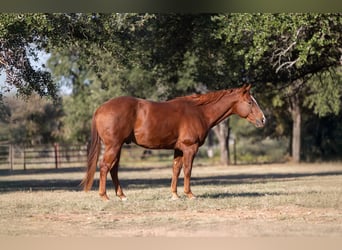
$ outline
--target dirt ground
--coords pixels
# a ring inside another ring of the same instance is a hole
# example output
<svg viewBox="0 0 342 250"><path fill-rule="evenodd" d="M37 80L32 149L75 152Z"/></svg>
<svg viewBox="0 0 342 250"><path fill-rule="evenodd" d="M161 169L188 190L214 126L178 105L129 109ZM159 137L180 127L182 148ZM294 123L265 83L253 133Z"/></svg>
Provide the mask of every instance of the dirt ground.
<svg viewBox="0 0 342 250"><path fill-rule="evenodd" d="M192 189L198 198L194 200L189 200L182 196L180 200L172 201L170 191L171 168L167 166L141 167L130 167L124 166L120 169L119 176L128 199L124 203L115 197L110 179L107 183L111 200L107 202L101 201L97 193L98 181L95 181L94 189L87 193L82 192L78 185L84 174L81 168L73 168L54 170L10 171L0 169L0 236L43 236L76 237L90 236L95 237L130 236L203 237L279 237L298 236L315 237L319 236L342 237L342 164L338 163L292 165L288 164L256 165L225 167L227 166L194 166L192 178ZM179 184L179 193L182 193L182 180Z"/></svg>

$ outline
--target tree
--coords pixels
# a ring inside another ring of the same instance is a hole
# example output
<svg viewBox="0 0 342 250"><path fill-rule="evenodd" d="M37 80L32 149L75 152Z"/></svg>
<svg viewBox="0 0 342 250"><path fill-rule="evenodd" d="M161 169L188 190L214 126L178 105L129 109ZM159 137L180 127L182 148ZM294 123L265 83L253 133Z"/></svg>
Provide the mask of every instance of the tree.
<svg viewBox="0 0 342 250"><path fill-rule="evenodd" d="M27 96L34 92L35 92L42 96L50 96L57 99L57 89L52 80L50 74L46 71L34 68L31 61L38 61L38 56L37 51L42 48L45 38L40 36L46 32L41 29L49 29L51 26L44 27L46 23L43 15L39 14L28 14L24 15L18 14L0 14L0 71L5 71L6 77L6 81L8 88L14 87L18 90L19 94Z"/></svg>
<svg viewBox="0 0 342 250"><path fill-rule="evenodd" d="M271 99L281 100L281 105L287 105L292 118L292 157L295 162L300 161L301 119L301 110L302 104L300 95L311 95L309 90L311 85L309 79L318 73L336 68L341 64L341 14L318 14L314 13L306 14L282 14L232 14L219 16L215 19L219 24L217 31L218 37L226 42L227 46L231 46L237 49L236 52L244 56L244 63L247 70L246 75L249 79L258 83L260 89L265 87L260 84L270 82L276 91ZM332 107L327 106L331 113L338 110L340 103ZM327 81L324 85L329 85L332 81ZM335 89L328 86L330 90Z"/></svg>
<svg viewBox="0 0 342 250"><path fill-rule="evenodd" d="M32 145L47 143L52 143L57 141L61 135L60 131L61 123L61 118L63 114L61 107L62 106L42 98L35 94L29 98L30 105L27 105L26 101L13 97L5 97L4 103L8 111L4 124L4 127L8 128L7 140L13 143L19 144Z"/></svg>
<svg viewBox="0 0 342 250"><path fill-rule="evenodd" d="M342 73L341 75L342 66L338 70L334 69L323 71L310 78L308 83L305 87L310 88L302 92L310 93L311 94L303 97L303 125L304 129L303 142L303 155L305 160L328 159L333 159L340 154L339 148L341 149L340 143L341 127L339 122L342 114ZM306 112L307 109L312 110L312 112Z"/></svg>

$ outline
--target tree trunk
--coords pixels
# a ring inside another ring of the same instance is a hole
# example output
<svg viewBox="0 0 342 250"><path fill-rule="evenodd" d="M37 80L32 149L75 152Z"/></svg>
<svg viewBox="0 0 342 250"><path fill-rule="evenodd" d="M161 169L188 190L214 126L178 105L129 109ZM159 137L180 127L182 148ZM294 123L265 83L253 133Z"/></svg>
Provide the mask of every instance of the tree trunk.
<svg viewBox="0 0 342 250"><path fill-rule="evenodd" d="M300 162L301 142L301 115L300 104L298 95L295 95L290 98L290 111L293 123L292 128L292 158L293 162L298 163Z"/></svg>
<svg viewBox="0 0 342 250"><path fill-rule="evenodd" d="M210 159L211 158L214 156L214 152L213 148L214 144L214 138L213 140L214 135L212 130L209 130L207 138L207 155Z"/></svg>
<svg viewBox="0 0 342 250"><path fill-rule="evenodd" d="M229 123L229 119L226 119L228 120L222 122L214 127L213 130L215 133L215 134L219 141L220 153L220 160L221 164L225 165L229 165L230 163L229 144L229 138L230 132Z"/></svg>

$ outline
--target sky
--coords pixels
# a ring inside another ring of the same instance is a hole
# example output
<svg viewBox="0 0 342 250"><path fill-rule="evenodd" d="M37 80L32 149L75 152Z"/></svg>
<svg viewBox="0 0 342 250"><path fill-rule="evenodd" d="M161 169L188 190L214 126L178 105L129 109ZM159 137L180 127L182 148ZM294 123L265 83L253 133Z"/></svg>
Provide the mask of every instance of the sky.
<svg viewBox="0 0 342 250"><path fill-rule="evenodd" d="M31 63L33 67L37 69L42 68L43 63L44 64L46 65L48 58L49 60L50 54L47 53L43 51L38 51L38 61L30 60ZM5 91L4 85L5 86L9 87L8 86L5 82L6 78L5 72L1 70L0 75L0 91L4 96L8 95L12 95L16 93L16 91L15 87L12 87L10 91L11 92ZM61 95L69 95L71 92L71 88L64 85L60 88Z"/></svg>

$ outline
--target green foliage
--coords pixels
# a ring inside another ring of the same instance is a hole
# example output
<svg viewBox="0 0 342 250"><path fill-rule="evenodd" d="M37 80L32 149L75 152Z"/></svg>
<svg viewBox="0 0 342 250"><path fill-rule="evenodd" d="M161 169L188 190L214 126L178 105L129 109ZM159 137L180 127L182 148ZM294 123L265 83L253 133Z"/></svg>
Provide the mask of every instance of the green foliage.
<svg viewBox="0 0 342 250"><path fill-rule="evenodd" d="M279 136L276 138L272 138L265 136L265 131L256 128L252 126L245 120L240 119L236 116L232 116L230 119L231 130L232 136L236 141L236 154L238 163L260 163L281 162L286 160L287 155L287 151L288 139L283 136Z"/></svg>
<svg viewBox="0 0 342 250"><path fill-rule="evenodd" d="M1 97L0 95L0 122L5 122L5 124L8 120L9 114L10 116L10 111L7 105L4 103L3 98L1 93L0 92Z"/></svg>
<svg viewBox="0 0 342 250"><path fill-rule="evenodd" d="M199 60L197 56L188 51L189 52L186 52L184 56L183 67L178 71L179 77L179 78L178 82L176 86L177 90L184 90L193 89L197 84L197 82L195 82L195 79L197 71L197 65Z"/></svg>
<svg viewBox="0 0 342 250"><path fill-rule="evenodd" d="M341 42L340 30L341 18L341 14L319 14L315 13L297 14L282 13L276 14L230 14L217 16L214 20L218 22L217 37L225 41L227 45L234 46L237 54L244 55L244 61L246 69L258 70L253 77L260 80L274 80L279 79L284 82L293 80L319 71L334 65L338 65L340 56L339 45Z"/></svg>
<svg viewBox="0 0 342 250"><path fill-rule="evenodd" d="M341 107L341 99L340 99L342 92L342 77L341 72L337 72L335 71L325 71L320 73L316 75L312 78L307 81L309 81L308 85L310 88L310 95L307 95L304 100L304 105L313 110L313 112L320 117L326 116L331 113L337 115L338 115Z"/></svg>
<svg viewBox="0 0 342 250"><path fill-rule="evenodd" d="M33 68L31 60L36 61L38 60L37 50L41 49L44 45L44 34L43 26L45 28L46 20L42 14L1 14L0 17L0 72L5 70L6 76L6 82L9 88L14 87L16 88L19 94L27 96L35 92L42 96L50 96L57 99L57 89L53 83L50 74L46 71Z"/></svg>
<svg viewBox="0 0 342 250"><path fill-rule="evenodd" d="M269 135L278 136L284 133L291 137L291 129L286 128L295 113L307 107L320 116L324 116L330 113L338 114L341 102L340 80L329 80L324 72L337 70L341 63L341 27L342 15L338 13L328 14L309 13L245 14L236 13L222 15L212 18L217 24L216 37L235 50L235 54L240 56L242 60L236 63L243 64L245 78L257 83L257 91L264 94L261 102L264 106L273 108L265 111L266 115L271 123L266 130ZM292 138L293 146L292 154L298 160L300 138ZM292 131L300 135L300 128L293 126ZM324 84L319 85L318 78L324 79Z"/></svg>
<svg viewBox="0 0 342 250"><path fill-rule="evenodd" d="M337 116L331 113L323 117L319 117L318 115L306 114L304 117L302 144L303 144L302 153L303 160L310 161L333 160L341 160L342 136L342 124L341 126L342 113L340 112Z"/></svg>
<svg viewBox="0 0 342 250"><path fill-rule="evenodd" d="M36 95L32 95L29 99L25 101L12 97L7 97L4 102L8 111L8 115L3 126L7 128L7 140L13 143L32 145L44 143L51 143L56 141L61 137L60 130L62 125L60 119L63 114L60 104L45 100Z"/></svg>

